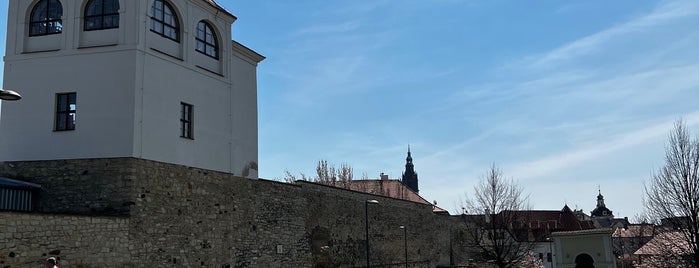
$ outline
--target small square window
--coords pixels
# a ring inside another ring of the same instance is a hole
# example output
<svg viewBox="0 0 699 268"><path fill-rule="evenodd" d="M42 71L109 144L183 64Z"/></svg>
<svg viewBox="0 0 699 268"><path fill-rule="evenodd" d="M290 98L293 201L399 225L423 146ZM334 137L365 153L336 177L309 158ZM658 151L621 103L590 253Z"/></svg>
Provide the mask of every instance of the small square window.
<svg viewBox="0 0 699 268"><path fill-rule="evenodd" d="M56 107L55 122L54 131L60 131L75 130L76 120L76 93L60 93L56 95Z"/></svg>
<svg viewBox="0 0 699 268"><path fill-rule="evenodd" d="M181 112L180 121L181 125L180 132L180 137L189 139L193 139L193 105L182 102L181 105Z"/></svg>

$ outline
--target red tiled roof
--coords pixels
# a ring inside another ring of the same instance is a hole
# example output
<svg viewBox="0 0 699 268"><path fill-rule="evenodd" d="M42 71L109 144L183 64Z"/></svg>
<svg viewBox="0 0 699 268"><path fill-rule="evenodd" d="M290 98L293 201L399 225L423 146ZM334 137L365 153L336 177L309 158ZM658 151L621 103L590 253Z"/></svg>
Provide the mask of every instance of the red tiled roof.
<svg viewBox="0 0 699 268"><path fill-rule="evenodd" d="M352 190L362 192L384 196L397 199L401 199L419 203L433 205L433 212L438 213L448 213L447 211L431 203L406 186L400 180L353 180L347 183L341 182L335 182L333 186Z"/></svg>
<svg viewBox="0 0 699 268"><path fill-rule="evenodd" d="M634 253L636 255L666 255L670 254L675 256L680 255L689 254L691 250L690 246L685 239L683 233L676 231L670 231L657 234L653 238Z"/></svg>
<svg viewBox="0 0 699 268"><path fill-rule="evenodd" d="M616 237L626 238L645 237L652 237L655 229L655 225L651 224L630 224L625 228L619 227L614 231L613 236Z"/></svg>

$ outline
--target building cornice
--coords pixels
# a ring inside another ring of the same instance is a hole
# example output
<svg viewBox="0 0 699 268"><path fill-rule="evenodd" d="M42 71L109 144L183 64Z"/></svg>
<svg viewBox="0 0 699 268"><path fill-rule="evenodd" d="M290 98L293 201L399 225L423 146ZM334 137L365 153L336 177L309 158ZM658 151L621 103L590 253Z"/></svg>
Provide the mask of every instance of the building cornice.
<svg viewBox="0 0 699 268"><path fill-rule="evenodd" d="M204 2L205 2L209 5L215 8L223 13L232 17L234 22L236 19L237 21L237 17L233 15L233 14L229 12L221 6L217 4L214 0L200 0Z"/></svg>
<svg viewBox="0 0 699 268"><path fill-rule="evenodd" d="M233 54L246 61L254 65L256 65L260 62L267 58L266 57L243 45L234 40L232 42L232 49L234 53Z"/></svg>

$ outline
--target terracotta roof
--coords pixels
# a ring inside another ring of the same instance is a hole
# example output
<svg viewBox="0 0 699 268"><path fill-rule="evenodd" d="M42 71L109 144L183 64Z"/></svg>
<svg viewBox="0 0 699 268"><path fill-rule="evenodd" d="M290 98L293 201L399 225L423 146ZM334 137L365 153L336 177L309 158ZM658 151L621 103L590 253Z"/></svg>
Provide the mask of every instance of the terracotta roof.
<svg viewBox="0 0 699 268"><path fill-rule="evenodd" d="M572 231L561 231L552 233L553 236L570 235L574 235L595 234L611 234L612 232L613 231L609 228L600 228L596 229L591 229Z"/></svg>
<svg viewBox="0 0 699 268"><path fill-rule="evenodd" d="M425 199L409 188L399 180L353 180L348 183L339 182L335 182L333 186L352 190L362 192L384 196L397 199L401 199L419 203L428 204L433 205L433 212L438 213L448 213L448 211L438 207Z"/></svg>
<svg viewBox="0 0 699 268"><path fill-rule="evenodd" d="M625 238L648 237L652 237L654 234L655 225L651 224L630 224L625 228L619 227L614 231L613 236L616 237Z"/></svg>
<svg viewBox="0 0 699 268"><path fill-rule="evenodd" d="M691 250L690 246L685 239L683 233L676 231L669 231L667 232L663 232L658 234L634 253L636 255L669 255L667 254L676 255L690 254Z"/></svg>

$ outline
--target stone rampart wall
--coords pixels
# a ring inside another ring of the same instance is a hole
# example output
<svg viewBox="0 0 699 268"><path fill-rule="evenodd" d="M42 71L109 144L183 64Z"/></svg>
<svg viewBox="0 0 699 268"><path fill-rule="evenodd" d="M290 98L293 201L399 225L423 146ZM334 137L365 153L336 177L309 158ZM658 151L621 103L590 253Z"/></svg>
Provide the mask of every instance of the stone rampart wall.
<svg viewBox="0 0 699 268"><path fill-rule="evenodd" d="M128 158L66 160L46 161L21 161L0 163L0 176L11 178L42 185L36 209L41 212L79 214L90 215L127 215L130 205L129 193L132 187L133 176L135 172L132 159Z"/></svg>
<svg viewBox="0 0 699 268"><path fill-rule="evenodd" d="M116 236L122 243L105 251L99 258L114 254L129 267L362 267L365 263L365 200L376 199L379 203L368 206L372 266L380 267L403 267L405 262L404 244L407 239L409 267L433 267L450 262L450 239L454 223L449 216L431 213L432 206L304 182L290 184L258 179L243 179L229 174L139 159L107 159L46 161L0 163L0 176L15 178L42 184L41 208L43 212L59 211L94 215L94 217L62 216L52 224L33 227L38 233L72 224L63 218L94 219L119 222ZM85 253L113 240L110 234L93 238L89 234L103 227L87 225L84 233L71 233L73 243L66 243L59 256L72 264L80 264L84 267L104 267L98 259ZM34 255L54 249L48 246L13 238L6 238ZM0 220L18 215L31 218L60 217L42 214L2 213ZM72 196L52 205L46 194ZM19 221L7 221L0 231L21 228ZM0 245L0 258L8 259L10 247ZM107 218L99 216L110 213L126 216ZM26 267L15 260L8 267ZM93 209L89 207L111 207L116 209ZM39 254L31 262L44 257ZM398 226L405 226L405 233Z"/></svg>
<svg viewBox="0 0 699 268"><path fill-rule="evenodd" d="M44 261L49 257L58 257L63 267L122 267L130 263L128 230L129 222L128 218L112 217L78 216L73 215L0 212L0 267L43 267Z"/></svg>

